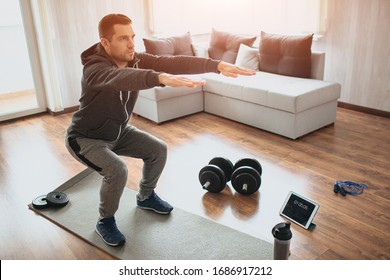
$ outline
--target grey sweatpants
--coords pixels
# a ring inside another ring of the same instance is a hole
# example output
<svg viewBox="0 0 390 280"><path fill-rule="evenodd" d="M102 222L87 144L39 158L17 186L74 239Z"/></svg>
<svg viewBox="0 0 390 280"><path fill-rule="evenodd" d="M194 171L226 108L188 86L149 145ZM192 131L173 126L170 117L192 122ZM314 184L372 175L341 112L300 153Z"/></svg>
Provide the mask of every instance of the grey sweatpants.
<svg viewBox="0 0 390 280"><path fill-rule="evenodd" d="M120 156L124 156L142 159L144 163L142 171L142 177L139 184L139 192L137 196L141 200L149 196L153 191L162 172L166 162L167 154L167 145L161 140L132 126L128 126L122 132L119 138L115 141L110 142L96 139L84 138L70 138L66 137L66 145L72 156L82 163L94 169L103 176L102 183L100 190L100 197L99 212L100 218L106 218L114 216L118 208L120 199L127 181L128 169L126 164Z"/></svg>

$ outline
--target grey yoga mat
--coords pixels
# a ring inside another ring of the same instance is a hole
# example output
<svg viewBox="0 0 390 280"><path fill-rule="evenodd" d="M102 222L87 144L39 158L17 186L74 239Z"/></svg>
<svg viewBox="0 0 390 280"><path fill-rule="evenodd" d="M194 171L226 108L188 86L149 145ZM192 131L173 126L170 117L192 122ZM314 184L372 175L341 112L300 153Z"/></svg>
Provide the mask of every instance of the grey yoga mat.
<svg viewBox="0 0 390 280"><path fill-rule="evenodd" d="M70 200L68 204L62 208L34 209L31 203L29 208L51 221L93 245L105 251L118 259L153 260L226 260L232 259L239 260L271 260L273 256L273 244L233 229L180 209L176 208L168 215L160 215L151 211L143 210L136 207L136 191L125 188L116 217L117 224L122 233L126 236L126 243L120 247L111 247L105 244L95 232L95 225L97 221L97 210L99 198L99 189L101 182L101 175L90 169L86 169L69 180L56 189L67 194Z"/></svg>

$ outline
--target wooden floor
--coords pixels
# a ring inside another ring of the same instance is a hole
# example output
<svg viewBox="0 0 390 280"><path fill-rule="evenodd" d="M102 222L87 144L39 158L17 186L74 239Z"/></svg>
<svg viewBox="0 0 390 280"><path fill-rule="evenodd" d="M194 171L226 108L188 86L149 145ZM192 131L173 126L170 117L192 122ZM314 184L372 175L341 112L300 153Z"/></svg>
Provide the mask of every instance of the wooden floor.
<svg viewBox="0 0 390 280"><path fill-rule="evenodd" d="M321 207L315 219L317 228L310 232L292 224L293 234L291 249L294 259L390 259L390 119L365 114L338 107L337 121L334 126L327 127L296 140L292 140L205 113L197 114L159 125L154 124L141 117L133 116L132 123L139 128L152 133L167 142L169 149L169 158L158 188L159 194L175 206L258 237L272 241L270 231L274 223L283 219L276 214L288 189L293 189L318 202ZM0 209L1 213L0 234L0 259L112 259L110 255L90 245L28 209L27 205L32 199L57 187L85 168L69 155L64 145L64 136L72 115L66 114L55 117L45 114L38 116L0 123ZM197 155L190 152L193 145L204 145L205 154L210 153L216 143L220 143L221 147L230 147L257 158L263 165L264 169L262 185L259 192L249 197L239 195L229 186L222 193L214 195L205 192L196 181L186 182L180 175L188 162ZM351 180L369 185L362 195L342 197L333 193L334 180ZM141 163L134 159L126 159L130 167L128 186L135 189L140 178Z"/></svg>

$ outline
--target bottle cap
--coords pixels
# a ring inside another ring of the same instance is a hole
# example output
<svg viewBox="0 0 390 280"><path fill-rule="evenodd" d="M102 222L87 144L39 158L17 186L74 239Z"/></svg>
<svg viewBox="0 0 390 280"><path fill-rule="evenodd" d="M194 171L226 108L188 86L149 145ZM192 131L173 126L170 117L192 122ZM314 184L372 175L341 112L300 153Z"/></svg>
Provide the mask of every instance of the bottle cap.
<svg viewBox="0 0 390 280"><path fill-rule="evenodd" d="M273 233L274 238L281 240L290 240L292 237L292 233L290 227L291 223L287 221L288 222L283 222L276 225L274 227L272 230L272 235Z"/></svg>

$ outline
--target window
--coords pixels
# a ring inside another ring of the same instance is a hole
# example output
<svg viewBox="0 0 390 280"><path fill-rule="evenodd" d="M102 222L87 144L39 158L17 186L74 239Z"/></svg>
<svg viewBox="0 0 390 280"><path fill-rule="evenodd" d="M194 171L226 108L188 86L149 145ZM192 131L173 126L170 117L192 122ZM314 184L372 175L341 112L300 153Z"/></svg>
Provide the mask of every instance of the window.
<svg viewBox="0 0 390 280"><path fill-rule="evenodd" d="M38 61L38 54L37 47L34 41L34 31L32 27L32 20L30 6L28 1L0 0L0 35L4 42L0 47L0 121L16 118L45 111L44 91L40 71L40 67Z"/></svg>

